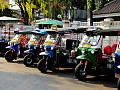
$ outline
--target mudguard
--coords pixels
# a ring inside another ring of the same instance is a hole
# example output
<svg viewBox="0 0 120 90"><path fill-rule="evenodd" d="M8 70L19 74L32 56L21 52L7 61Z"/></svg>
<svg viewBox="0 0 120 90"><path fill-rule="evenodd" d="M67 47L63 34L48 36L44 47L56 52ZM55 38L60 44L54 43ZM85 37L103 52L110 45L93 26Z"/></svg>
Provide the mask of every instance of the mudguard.
<svg viewBox="0 0 120 90"><path fill-rule="evenodd" d="M33 53L33 49L28 49L30 50L26 50L25 49L24 54Z"/></svg>
<svg viewBox="0 0 120 90"><path fill-rule="evenodd" d="M19 44L17 44L13 46L8 46L5 48L9 49L13 49L17 54L18 52Z"/></svg>
<svg viewBox="0 0 120 90"><path fill-rule="evenodd" d="M81 56L77 56L76 59L81 60L79 59L85 60L86 60L86 59L90 61L88 57L89 56L83 55L79 55Z"/></svg>
<svg viewBox="0 0 120 90"><path fill-rule="evenodd" d="M50 52L45 51L47 52L42 52L38 55L43 56L49 56L51 58L55 59L56 57L53 52L54 51L48 51Z"/></svg>
<svg viewBox="0 0 120 90"><path fill-rule="evenodd" d="M43 56L48 56L50 55L46 52L42 52L38 55Z"/></svg>
<svg viewBox="0 0 120 90"><path fill-rule="evenodd" d="M120 52L116 52L115 55L116 53L115 62L115 72L116 74L120 74Z"/></svg>
<svg viewBox="0 0 120 90"><path fill-rule="evenodd" d="M12 46L8 46L5 48L10 49L14 49L14 47Z"/></svg>

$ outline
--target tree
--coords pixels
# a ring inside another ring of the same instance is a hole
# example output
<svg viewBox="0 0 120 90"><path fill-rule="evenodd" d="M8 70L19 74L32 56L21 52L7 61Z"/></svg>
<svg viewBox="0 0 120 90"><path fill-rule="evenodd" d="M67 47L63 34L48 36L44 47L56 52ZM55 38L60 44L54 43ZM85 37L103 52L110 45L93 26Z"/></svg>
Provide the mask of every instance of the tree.
<svg viewBox="0 0 120 90"><path fill-rule="evenodd" d="M105 4L110 1L113 1L111 0L86 0L88 1L84 0L16 0L16 3L19 7L20 8L22 17L24 21L24 24L27 25L29 24L29 20L32 21L30 20L34 20L35 13L33 12L37 11L41 11L44 15L46 17L50 17L56 19L57 14L63 14L66 10L71 9L72 11L73 7L75 7L81 9L87 9L87 7L92 7L91 11L92 10L94 9L98 8L97 9L101 7ZM4 2L4 0L0 0L0 8L2 11L7 7L9 6L8 2Z"/></svg>
<svg viewBox="0 0 120 90"><path fill-rule="evenodd" d="M7 7L9 6L9 3L4 1L5 0L0 0L0 8L2 11Z"/></svg>
<svg viewBox="0 0 120 90"><path fill-rule="evenodd" d="M34 14L33 9L37 7L34 5L32 0L16 0L16 2L19 7L21 11L22 17L23 20L25 25L28 25L30 20L33 18L33 12Z"/></svg>
<svg viewBox="0 0 120 90"><path fill-rule="evenodd" d="M95 3L96 9L100 9L100 8L104 7L104 5L114 0L95 0Z"/></svg>

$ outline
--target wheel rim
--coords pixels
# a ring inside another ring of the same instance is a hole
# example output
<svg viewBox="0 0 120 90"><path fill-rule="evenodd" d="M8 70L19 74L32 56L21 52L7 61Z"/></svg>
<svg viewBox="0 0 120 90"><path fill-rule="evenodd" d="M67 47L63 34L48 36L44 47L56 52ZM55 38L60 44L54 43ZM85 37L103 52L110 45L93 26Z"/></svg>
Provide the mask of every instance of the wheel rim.
<svg viewBox="0 0 120 90"><path fill-rule="evenodd" d="M47 61L46 60L42 63L42 67L45 69L47 69Z"/></svg>
<svg viewBox="0 0 120 90"><path fill-rule="evenodd" d="M26 61L27 64L31 64L33 60L31 58L27 58Z"/></svg>
<svg viewBox="0 0 120 90"><path fill-rule="evenodd" d="M8 54L9 61L10 60L12 60L12 54Z"/></svg>
<svg viewBox="0 0 120 90"><path fill-rule="evenodd" d="M81 76L85 76L86 74L86 72L83 67L82 69L80 69L79 73Z"/></svg>

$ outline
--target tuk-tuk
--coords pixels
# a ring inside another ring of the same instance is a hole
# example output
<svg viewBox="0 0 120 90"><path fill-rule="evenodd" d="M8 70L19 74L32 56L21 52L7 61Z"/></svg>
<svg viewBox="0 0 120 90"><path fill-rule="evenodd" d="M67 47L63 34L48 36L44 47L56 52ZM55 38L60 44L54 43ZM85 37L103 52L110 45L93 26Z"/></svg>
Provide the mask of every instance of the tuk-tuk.
<svg viewBox="0 0 120 90"><path fill-rule="evenodd" d="M28 67L29 66L33 65L33 64L38 62L39 58L39 53L43 51L44 51L44 47L43 44L46 38L47 32L48 31L50 30L48 29L49 30L45 29L42 29L44 30L40 29L36 31L32 31L35 32L36 32L36 34L32 36L29 42L28 41L28 46L29 46L27 50L24 51L24 60L23 58L24 65Z"/></svg>
<svg viewBox="0 0 120 90"><path fill-rule="evenodd" d="M77 51L77 55L76 59L77 59L79 63L78 64L75 68L75 76L78 80L82 80L85 79L88 74L91 75L98 75L102 74L107 75L113 75L114 73L114 61L112 55L112 49L110 45L105 45L103 48L103 42L104 44L103 40L106 38L103 36L114 36L110 34L101 33L104 31L105 32L102 28L97 28L94 30L90 30L88 29L87 33L86 31L87 36L86 36L78 47Z"/></svg>
<svg viewBox="0 0 120 90"><path fill-rule="evenodd" d="M110 32L111 35L118 36L118 39L114 46L115 47L114 51L115 51L114 57L114 61L115 73L115 78L118 78L117 86L117 90L120 90L120 29L116 29L118 30L109 30L109 32L104 32L105 34L109 34Z"/></svg>
<svg viewBox="0 0 120 90"><path fill-rule="evenodd" d="M117 36L117 40L116 41L113 45L112 48L113 48L114 56L113 58L114 62L114 68L115 72L114 70L115 74L115 78L118 78L117 86L117 90L120 90L120 29L110 30L111 29L107 30L105 32L105 30L100 33L98 31L98 34L106 35L110 36L108 35L113 36ZM114 40L115 40L115 39L114 38Z"/></svg>
<svg viewBox="0 0 120 90"><path fill-rule="evenodd" d="M87 29L85 28L76 28L68 27L70 28L65 28L59 29L54 33L49 34L45 41L44 45L45 47L44 46L45 51L40 53L39 56L43 58L37 63L37 68L43 73L47 71L48 70L53 70L57 68L75 68L75 67L77 63L77 61L75 57L76 52L75 51L75 47L77 47L77 45L78 45L80 41L79 42L78 35L76 39L74 39L74 33L82 33ZM72 38L68 38L68 34L70 37Z"/></svg>
<svg viewBox="0 0 120 90"><path fill-rule="evenodd" d="M26 45L30 39L31 35L32 34L34 33L30 31L32 30L27 30L25 31L20 31L14 32L17 34L9 41L9 45L11 45L6 47L8 51L7 50L5 54L5 58L8 62L12 62L12 60L17 59L17 56L23 57L24 55L24 50L28 49L27 48Z"/></svg>

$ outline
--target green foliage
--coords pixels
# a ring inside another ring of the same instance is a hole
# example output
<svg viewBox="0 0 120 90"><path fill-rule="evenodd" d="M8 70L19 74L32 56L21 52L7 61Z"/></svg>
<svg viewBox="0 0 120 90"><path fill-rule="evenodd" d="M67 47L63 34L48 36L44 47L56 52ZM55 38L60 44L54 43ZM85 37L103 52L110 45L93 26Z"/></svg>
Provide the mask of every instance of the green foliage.
<svg viewBox="0 0 120 90"><path fill-rule="evenodd" d="M95 3L96 9L100 9L100 8L104 7L104 5L114 0L95 0Z"/></svg>
<svg viewBox="0 0 120 90"><path fill-rule="evenodd" d="M9 3L4 1L5 0L0 0L0 8L2 11L3 13L3 10L9 6Z"/></svg>
<svg viewBox="0 0 120 90"><path fill-rule="evenodd" d="M56 15L57 13L62 14L64 10L70 9L71 11L71 16L75 15L74 14L73 8L76 7L78 9L93 9L94 6L94 9L98 9L101 8L107 3L113 0L16 0L16 2L18 5L20 7L22 16L26 22L27 23L29 19L33 20L34 18L34 12L35 10L40 11L47 17L53 17L55 11ZM7 7L9 6L8 2L3 1L5 0L0 0L0 8L2 11Z"/></svg>
<svg viewBox="0 0 120 90"><path fill-rule="evenodd" d="M87 0L87 7L88 9L92 9L92 0Z"/></svg>

